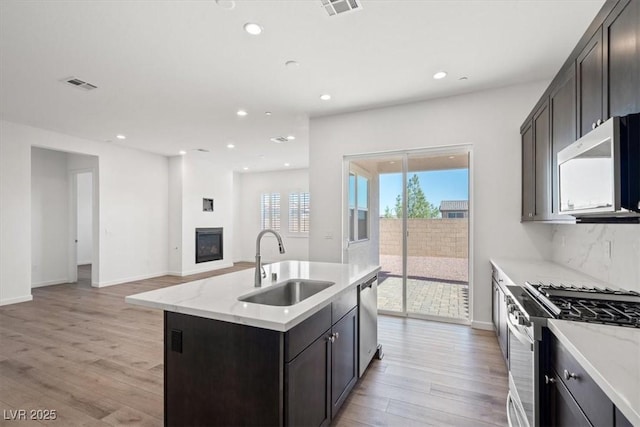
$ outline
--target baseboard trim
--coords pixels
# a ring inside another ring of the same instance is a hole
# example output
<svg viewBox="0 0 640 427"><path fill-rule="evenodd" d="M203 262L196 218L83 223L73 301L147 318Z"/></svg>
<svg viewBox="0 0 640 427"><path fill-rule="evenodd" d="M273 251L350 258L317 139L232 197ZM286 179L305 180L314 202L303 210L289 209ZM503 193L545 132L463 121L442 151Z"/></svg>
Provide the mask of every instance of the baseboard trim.
<svg viewBox="0 0 640 427"><path fill-rule="evenodd" d="M0 300L0 306L8 305L31 301L33 300L33 296L32 295L28 295L26 296L25 296Z"/></svg>
<svg viewBox="0 0 640 427"><path fill-rule="evenodd" d="M169 274L168 272L165 271L156 273L130 277L121 279L117 279L109 281L103 281L98 283L97 286L93 283L92 286L97 287L106 287L121 284L142 280L154 278L164 276Z"/></svg>
<svg viewBox="0 0 640 427"><path fill-rule="evenodd" d="M63 284L70 283L68 279L69 278L60 278L62 279L58 279L41 282L32 284L31 288L36 288L48 286L58 285Z"/></svg>
<svg viewBox="0 0 640 427"><path fill-rule="evenodd" d="M494 327L492 322L472 321L470 326L474 329L486 330L493 331Z"/></svg>

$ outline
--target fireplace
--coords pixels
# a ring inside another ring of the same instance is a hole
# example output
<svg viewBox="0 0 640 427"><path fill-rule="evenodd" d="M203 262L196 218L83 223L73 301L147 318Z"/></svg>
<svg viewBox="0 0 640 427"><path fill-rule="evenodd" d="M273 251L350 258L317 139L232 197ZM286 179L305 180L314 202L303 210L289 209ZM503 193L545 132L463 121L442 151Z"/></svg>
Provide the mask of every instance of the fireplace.
<svg viewBox="0 0 640 427"><path fill-rule="evenodd" d="M224 259L223 258L223 228L196 228L195 251L196 263L200 263Z"/></svg>

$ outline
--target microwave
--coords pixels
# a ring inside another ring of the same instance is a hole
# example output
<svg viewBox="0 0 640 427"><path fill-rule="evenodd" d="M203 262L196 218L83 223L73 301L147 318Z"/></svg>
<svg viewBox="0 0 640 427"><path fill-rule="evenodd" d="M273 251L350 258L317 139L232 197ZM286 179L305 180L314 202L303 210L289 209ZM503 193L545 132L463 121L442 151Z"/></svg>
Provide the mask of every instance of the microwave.
<svg viewBox="0 0 640 427"><path fill-rule="evenodd" d="M612 117L561 151L557 153L559 208L560 213L581 217L640 217L640 113L620 117Z"/></svg>

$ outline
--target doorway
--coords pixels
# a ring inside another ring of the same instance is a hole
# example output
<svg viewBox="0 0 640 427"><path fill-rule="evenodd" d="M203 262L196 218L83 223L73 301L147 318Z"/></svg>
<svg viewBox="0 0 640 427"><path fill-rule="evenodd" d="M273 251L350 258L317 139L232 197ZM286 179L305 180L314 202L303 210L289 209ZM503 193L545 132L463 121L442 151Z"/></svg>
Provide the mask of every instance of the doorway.
<svg viewBox="0 0 640 427"><path fill-rule="evenodd" d="M91 287L92 279L93 249L93 171L74 171L75 179L75 228L75 236L74 241L76 248L75 266L76 270L76 282L78 286L87 287Z"/></svg>
<svg viewBox="0 0 640 427"><path fill-rule="evenodd" d="M468 145L438 149L407 151L350 157L348 161L350 177L367 173L371 181L369 198L375 206L371 206L369 243L378 252L370 259L380 265L378 296L378 309L380 313L468 324L470 317L470 211L470 167L471 149ZM354 241L351 234L347 234L347 260L352 263L354 254L359 259L364 249L356 247L363 242Z"/></svg>

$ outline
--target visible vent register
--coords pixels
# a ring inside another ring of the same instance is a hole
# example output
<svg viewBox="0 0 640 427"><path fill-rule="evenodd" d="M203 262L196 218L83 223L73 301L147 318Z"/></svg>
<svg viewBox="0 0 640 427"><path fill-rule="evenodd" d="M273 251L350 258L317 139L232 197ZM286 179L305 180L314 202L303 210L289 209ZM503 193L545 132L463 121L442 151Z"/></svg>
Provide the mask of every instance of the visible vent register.
<svg viewBox="0 0 640 427"><path fill-rule="evenodd" d="M280 136L278 137L276 137L270 138L271 141L277 143L284 143L289 141L290 140L286 137Z"/></svg>
<svg viewBox="0 0 640 427"><path fill-rule="evenodd" d="M66 78L61 80L61 81L70 85L86 91L97 89L97 86L93 84L87 82L76 77L70 77Z"/></svg>
<svg viewBox="0 0 640 427"><path fill-rule="evenodd" d="M353 11L361 10L362 8L360 1L356 0L321 0L323 6L329 15L332 16L343 13Z"/></svg>

